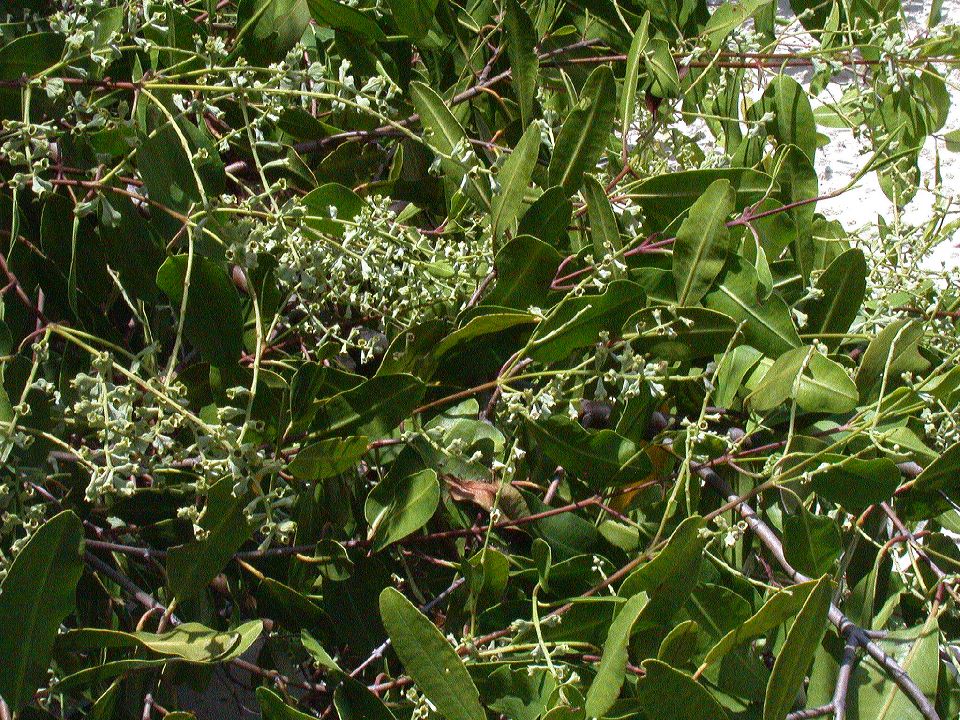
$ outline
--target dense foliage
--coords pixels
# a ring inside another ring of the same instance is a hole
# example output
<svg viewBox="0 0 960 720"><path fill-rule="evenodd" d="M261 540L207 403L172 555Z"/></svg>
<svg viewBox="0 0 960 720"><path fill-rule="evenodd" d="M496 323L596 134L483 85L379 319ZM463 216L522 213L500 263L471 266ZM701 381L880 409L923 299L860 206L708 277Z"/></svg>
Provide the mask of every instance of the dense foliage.
<svg viewBox="0 0 960 720"><path fill-rule="evenodd" d="M920 177L920 149L949 150L948 101L960 30L943 24L935 1L923 28L908 28L898 0L792 0L792 12L769 0L286 0L17 0L0 16L0 309L0 510L0 718L300 717L485 719L952 718L960 714L960 344L958 278L924 260L953 231L954 200L934 172ZM816 204L876 178L894 210L857 229L826 218ZM860 144L862 172L829 194L818 186L831 135L848 129ZM920 225L902 212L921 188L933 200Z"/></svg>

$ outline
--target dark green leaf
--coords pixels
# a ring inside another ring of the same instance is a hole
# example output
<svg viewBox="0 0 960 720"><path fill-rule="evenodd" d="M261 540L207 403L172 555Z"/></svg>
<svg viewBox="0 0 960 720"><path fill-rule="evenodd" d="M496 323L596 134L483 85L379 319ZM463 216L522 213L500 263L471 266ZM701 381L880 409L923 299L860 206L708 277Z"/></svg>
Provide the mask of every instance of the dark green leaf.
<svg viewBox="0 0 960 720"><path fill-rule="evenodd" d="M12 711L16 712L32 701L34 693L47 679L47 670L56 636L61 623L74 611L76 586L83 568L81 557L84 530L79 519L72 511L64 511L42 525L34 533L15 558L0 586L0 655L3 659L3 670L0 674L0 694Z"/></svg>
<svg viewBox="0 0 960 720"><path fill-rule="evenodd" d="M450 720L485 720L485 713L479 702L479 694L475 685L461 659L441 633L414 605L395 589L387 587L380 595L379 601L381 616L395 650L407 672L424 694L442 715Z"/></svg>
<svg viewBox="0 0 960 720"><path fill-rule="evenodd" d="M601 65L594 70L585 83L580 100L567 116L559 133L549 167L549 181L551 185L559 185L570 195L582 185L584 173L593 169L606 143L610 125L616 115L616 94L614 78L609 66Z"/></svg>

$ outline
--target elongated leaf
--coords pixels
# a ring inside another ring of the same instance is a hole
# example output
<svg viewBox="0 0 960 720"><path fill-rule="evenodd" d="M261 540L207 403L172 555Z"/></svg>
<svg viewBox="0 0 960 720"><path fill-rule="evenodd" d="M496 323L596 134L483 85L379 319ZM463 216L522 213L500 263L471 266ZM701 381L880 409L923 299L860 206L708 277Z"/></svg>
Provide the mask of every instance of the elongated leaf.
<svg viewBox="0 0 960 720"><path fill-rule="evenodd" d="M240 0L237 11L237 21L245 55L252 62L267 64L280 60L286 53L302 36L310 20L310 14L306 0Z"/></svg>
<svg viewBox="0 0 960 720"><path fill-rule="evenodd" d="M649 38L648 30L650 17L649 10L644 15L633 37L627 56L620 107L621 123L621 132L623 139L628 137L636 116L636 100L639 78L639 69Z"/></svg>
<svg viewBox="0 0 960 720"><path fill-rule="evenodd" d="M58 648L64 651L81 651L96 648L141 648L157 654L199 664L204 663L226 662L240 655L252 646L262 633L263 623L259 620L252 620L230 631L217 631L198 623L184 623L162 634L141 631L133 632L88 628L71 631L59 637L57 643Z"/></svg>
<svg viewBox="0 0 960 720"><path fill-rule="evenodd" d="M552 313L539 324L532 337L530 356L543 363L556 362L565 358L573 351L596 342L601 331L618 332L627 318L643 304L644 294L639 285L628 281L613 281L601 295L574 297L569 297L560 303Z"/></svg>
<svg viewBox="0 0 960 720"><path fill-rule="evenodd" d="M707 190L693 205L686 220L682 223L673 246L673 273L677 291L677 301L679 305L694 305L702 299L723 267L730 248L730 236L725 224L727 218L734 209L735 197L728 179L719 179L710 185Z"/></svg>
<svg viewBox="0 0 960 720"><path fill-rule="evenodd" d="M345 436L355 434L362 434L374 439L385 436L405 418L421 401L425 388L421 380L411 375L398 374L394 375L379 375L318 404L314 423L322 436Z"/></svg>
<svg viewBox="0 0 960 720"><path fill-rule="evenodd" d="M548 418L529 422L531 431L544 453L554 461L598 490L609 487L639 482L652 470L652 465L646 453L632 442L611 430L589 431L576 422L563 415L555 415Z"/></svg>
<svg viewBox="0 0 960 720"><path fill-rule="evenodd" d="M677 218L690 208L706 191L711 184L720 179L728 179L735 193L735 208L739 209L760 201L771 187L774 180L768 175L751 168L733 168L694 170L656 175L641 182L631 192L631 198L642 209L645 216L645 227L652 232L663 232Z"/></svg>
<svg viewBox="0 0 960 720"><path fill-rule="evenodd" d="M835 520L827 516L815 515L801 505L798 511L784 518L784 537L783 541L786 558L793 567L808 576L818 576L832 571L835 563L841 552L841 542L840 531Z"/></svg>
<svg viewBox="0 0 960 720"><path fill-rule="evenodd" d="M332 438L309 445L301 449L288 467L289 472L298 479L306 481L318 481L342 473L354 466L367 451L368 439L363 435L344 439Z"/></svg>
<svg viewBox="0 0 960 720"><path fill-rule="evenodd" d="M820 339L829 347L835 347L840 344L842 338L830 336L847 332L860 310L866 291L867 265L862 251L855 248L847 251L836 257L818 280L816 285L822 295L810 303L806 308L808 316L806 328L808 332L826 336Z"/></svg>
<svg viewBox="0 0 960 720"><path fill-rule="evenodd" d="M799 612L817 581L811 581L786 588L774 594L758 611L742 624L728 632L710 649L704 660L704 666L713 664L740 644L761 636L781 625Z"/></svg>
<svg viewBox="0 0 960 720"><path fill-rule="evenodd" d="M400 30L412 40L417 41L425 35L433 24L433 17L437 8L438 0L389 0L388 4L395 21Z"/></svg>
<svg viewBox="0 0 960 720"><path fill-rule="evenodd" d="M630 318L625 324L625 332L635 327L640 334L634 342L634 347L649 353L653 356L672 361L706 357L725 352L739 326L732 318L719 312L699 307L653 307L642 310Z"/></svg>
<svg viewBox="0 0 960 720"><path fill-rule="evenodd" d="M485 720L486 716L479 700L479 693L463 662L438 629L414 605L395 589L387 587L379 596L380 614L394 648L408 674L442 715L450 720Z"/></svg>
<svg viewBox="0 0 960 720"><path fill-rule="evenodd" d="M890 499L900 484L902 476L895 463L887 458L863 459L832 454L824 454L819 461L827 466L817 471L812 478L812 487L819 497L841 505L847 512L858 514L870 506Z"/></svg>
<svg viewBox="0 0 960 720"><path fill-rule="evenodd" d="M610 709L619 696L625 675L631 630L647 600L646 593L641 592L629 598L619 611L609 627L604 645L600 665L587 693L584 709L589 717L601 717Z"/></svg>
<svg viewBox="0 0 960 720"><path fill-rule="evenodd" d="M201 592L216 576L248 537L251 530L244 513L245 499L233 495L233 481L226 477L212 486L208 492L204 511L199 521L200 526L207 531L206 538L173 548L169 551L166 564L170 587L179 602L188 599Z"/></svg>
<svg viewBox="0 0 960 720"><path fill-rule="evenodd" d="M341 720L395 720L393 713L384 705L383 701L369 690L366 685L344 672L324 648L308 632L303 632L300 637L304 648L318 664L326 668L339 685L334 691L334 703Z"/></svg>
<svg viewBox="0 0 960 720"><path fill-rule="evenodd" d="M529 16L517 0L507 0L505 4L504 25L507 35L507 52L510 62L512 74L512 83L518 99L521 112L521 122L525 125L531 122L539 68L539 61L536 50L537 40L536 32Z"/></svg>
<svg viewBox="0 0 960 720"><path fill-rule="evenodd" d="M467 176L468 172L478 165L478 160L472 153L467 161L461 161L457 156L471 150L463 128L448 108L441 97L430 87L414 80L410 85L411 98L416 108L423 126L429 133L426 141L442 158L441 165L446 173L451 176L456 186L461 186L465 182L474 199L486 206L490 204L488 187ZM399 3L414 5L419 4L421 0L394 0Z"/></svg>
<svg viewBox="0 0 960 720"><path fill-rule="evenodd" d="M0 656L3 668L0 672L0 694L14 713L32 701L35 690L46 681L48 665L59 626L75 608L75 591L82 572L81 552L84 533L79 518L71 511L64 511L42 525L19 552L0 586Z"/></svg>
<svg viewBox="0 0 960 720"><path fill-rule="evenodd" d="M374 41L381 41L386 40L386 36L378 24L372 19L355 8L336 0L307 0L311 16L318 24L328 26L334 29L347 31L361 37Z"/></svg>
<svg viewBox="0 0 960 720"><path fill-rule="evenodd" d="M439 483L435 470L428 469L407 477L389 475L372 489L365 502L364 513L370 527L369 536L373 543L373 550L378 551L416 531L432 518L440 499Z"/></svg>
<svg viewBox="0 0 960 720"><path fill-rule="evenodd" d="M595 257L600 258L613 253L618 253L622 248L619 229L611 204L601 183L593 175L587 174L584 180L584 195L586 199L589 219L594 248Z"/></svg>
<svg viewBox="0 0 960 720"><path fill-rule="evenodd" d="M643 620L646 625L666 626L683 605L696 585L707 540L700 534L705 522L701 516L692 516L683 520L674 531L665 547L650 561L629 575L618 591L619 596L629 596L642 591L646 592L650 599L643 611Z"/></svg>
<svg viewBox="0 0 960 720"><path fill-rule="evenodd" d="M907 319L901 319L888 324L872 339L863 355L856 377L857 387L864 396L877 392L885 373L888 379L895 381L904 371L919 371L925 369L929 363L919 354L918 343L923 334L923 324Z"/></svg>
<svg viewBox="0 0 960 720"><path fill-rule="evenodd" d="M730 32L743 24L763 7L773 0L738 0L734 2L726 2L716 7L709 20L703 32L708 40L710 48L714 50L720 47Z"/></svg>
<svg viewBox="0 0 960 720"><path fill-rule="evenodd" d="M518 235L498 252L495 261L497 279L494 287L484 299L484 303L504 307L526 310L533 306L544 307L547 303L550 285L562 260L560 254L550 245L530 235Z"/></svg>
<svg viewBox="0 0 960 720"><path fill-rule="evenodd" d="M832 599L833 588L829 575L823 575L811 590L790 630L776 659L767 685L762 720L784 720L794 704L805 679L809 665L826 629L828 621L827 617Z"/></svg>
<svg viewBox="0 0 960 720"><path fill-rule="evenodd" d="M569 195L576 191L582 183L584 173L592 169L605 146L610 126L616 114L616 94L614 78L609 66L601 65L594 70L585 83L580 100L565 119L557 138L548 173L550 185L560 185Z"/></svg>
<svg viewBox="0 0 960 720"><path fill-rule="evenodd" d="M868 658L863 661L854 672L850 685L853 694L849 716L879 720L920 720L924 717L888 674ZM939 658L940 646L937 619L934 614L924 626L891 632L889 637L880 641L881 648L894 658L924 694L933 701L937 693L940 662Z"/></svg>
<svg viewBox="0 0 960 720"><path fill-rule="evenodd" d="M738 259L733 262L718 282L718 286L704 297L703 303L707 307L722 312L738 321L743 321L743 334L745 342L772 357L776 357L793 348L801 346L801 342L787 306L779 296L772 295L761 302L757 298L758 279L755 270Z"/></svg>
<svg viewBox="0 0 960 720"><path fill-rule="evenodd" d="M568 234L567 230L572 214L572 204L565 189L557 186L549 188L529 207L520 220L517 231L518 235L528 234L554 247L566 248Z"/></svg>
<svg viewBox="0 0 960 720"><path fill-rule="evenodd" d="M257 700L260 706L262 720L308 720L313 717L294 708L286 704L279 695L267 687L263 686L256 689L256 694Z"/></svg>
<svg viewBox="0 0 960 720"><path fill-rule="evenodd" d="M956 443L943 452L940 456L924 469L910 488L897 499L897 508L911 519L925 519L937 516L951 507L951 501L956 502L960 501L960 443Z"/></svg>
<svg viewBox="0 0 960 720"><path fill-rule="evenodd" d="M524 134L498 174L500 188L492 203L491 212L491 225L494 239L513 225L519 213L525 191L531 179L536 163L540 145L540 133L538 125L531 125Z"/></svg>
<svg viewBox="0 0 960 720"><path fill-rule="evenodd" d="M777 359L766 373L763 380L746 401L753 410L760 412L769 411L789 399L795 399L801 409L813 412L843 413L852 410L858 404L859 396L856 386L843 367L822 355L811 347L800 347L785 353Z"/></svg>
<svg viewBox="0 0 960 720"><path fill-rule="evenodd" d="M648 659L643 662L643 668L646 672L643 678L638 684L638 697L645 716L651 720L725 720L727 715L724 709L708 690L688 675L657 659Z"/></svg>

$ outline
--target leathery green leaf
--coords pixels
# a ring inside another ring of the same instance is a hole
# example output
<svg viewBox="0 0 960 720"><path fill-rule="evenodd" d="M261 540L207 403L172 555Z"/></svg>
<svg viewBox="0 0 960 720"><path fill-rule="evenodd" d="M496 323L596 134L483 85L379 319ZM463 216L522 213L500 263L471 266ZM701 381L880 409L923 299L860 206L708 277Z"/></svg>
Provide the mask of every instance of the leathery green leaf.
<svg viewBox="0 0 960 720"><path fill-rule="evenodd" d="M557 138L548 173L550 185L561 185L568 194L575 192L582 184L584 173L593 167L605 145L610 125L616 113L616 94L613 73L607 65L601 65L594 70L585 83L580 100L565 119Z"/></svg>
<svg viewBox="0 0 960 720"><path fill-rule="evenodd" d="M491 212L491 225L494 238L498 237L510 227L517 218L522 204L524 194L535 168L541 140L539 127L534 124L528 128L504 164L498 176L500 188L492 203Z"/></svg>
<svg viewBox="0 0 960 720"><path fill-rule="evenodd" d="M585 711L589 717L601 717L610 709L619 696L625 675L631 630L647 600L646 593L641 592L628 599L609 626L598 671L587 693L585 704Z"/></svg>
<svg viewBox="0 0 960 720"><path fill-rule="evenodd" d="M729 250L730 234L724 222L733 210L735 199L729 180L720 178L710 185L707 190L691 207L688 216L681 225L674 243L672 268L677 291L677 303L683 306L696 304L702 299L723 267Z"/></svg>
<svg viewBox="0 0 960 720"><path fill-rule="evenodd" d="M644 709L644 715L651 720L725 720L727 715L723 707L704 686L700 684L689 675L657 659L648 659L643 662L644 676L638 683L638 695L640 704Z"/></svg>
<svg viewBox="0 0 960 720"><path fill-rule="evenodd" d="M485 720L486 716L480 703L478 690L462 661L450 644L433 623L420 612L410 601L394 588L387 588L380 594L379 601L381 617L396 652L408 674L441 715L451 720Z"/></svg>
<svg viewBox="0 0 960 720"><path fill-rule="evenodd" d="M426 524L435 512L440 498L439 482L435 470L427 469L407 477L389 475L372 489L365 502L364 513L370 526L369 538L373 543L373 550L378 551L410 534Z"/></svg>
<svg viewBox="0 0 960 720"><path fill-rule="evenodd" d="M79 518L71 511L64 511L42 525L18 553L0 587L0 655L4 669L0 673L0 694L14 713L30 702L37 688L46 681L48 666L59 626L75 608L75 591L82 572L81 550L84 533Z"/></svg>
<svg viewBox="0 0 960 720"><path fill-rule="evenodd" d="M767 685L764 703L763 720L783 720L793 707L806 676L809 665L826 629L833 591L833 585L828 575L823 575L811 590L790 630L776 659Z"/></svg>

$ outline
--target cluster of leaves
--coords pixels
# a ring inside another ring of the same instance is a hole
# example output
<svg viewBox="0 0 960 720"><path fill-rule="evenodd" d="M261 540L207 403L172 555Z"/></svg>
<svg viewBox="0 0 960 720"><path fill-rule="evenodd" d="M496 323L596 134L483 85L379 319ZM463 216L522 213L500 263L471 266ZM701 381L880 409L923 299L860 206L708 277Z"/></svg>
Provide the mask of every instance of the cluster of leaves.
<svg viewBox="0 0 960 720"><path fill-rule="evenodd" d="M922 270L925 253L952 233L953 199L918 174L922 145L942 143L960 31L941 23L935 1L925 32L911 33L898 0L794 0L788 16L772 0L566 0L19 0L0 19L0 309L0 718L237 717L256 705L264 718L584 720L588 718L953 718L960 712L960 425L960 298L955 277ZM898 212L870 227L847 229L816 209L872 174ZM846 127L864 148L861 171L848 186L822 194L817 175L831 133ZM900 212L925 181L936 199L922 227L910 226Z"/></svg>

